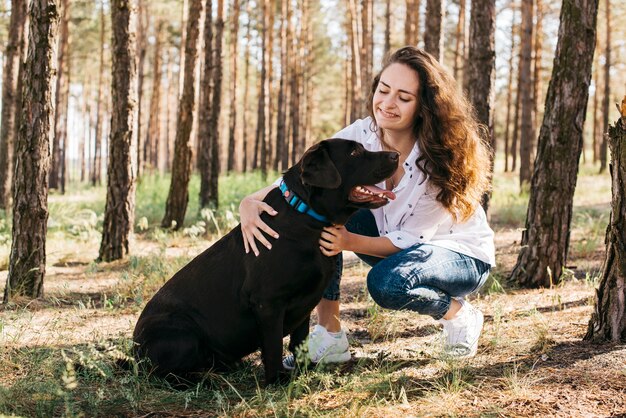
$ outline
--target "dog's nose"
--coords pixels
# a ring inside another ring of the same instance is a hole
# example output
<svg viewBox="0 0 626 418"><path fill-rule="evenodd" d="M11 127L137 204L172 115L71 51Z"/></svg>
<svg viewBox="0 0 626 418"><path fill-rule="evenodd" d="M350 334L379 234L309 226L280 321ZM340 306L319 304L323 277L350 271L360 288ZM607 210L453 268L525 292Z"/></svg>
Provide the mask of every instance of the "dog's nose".
<svg viewBox="0 0 626 418"><path fill-rule="evenodd" d="M397 152L392 152L389 157L391 161L396 162L399 160L399 155L401 155Z"/></svg>

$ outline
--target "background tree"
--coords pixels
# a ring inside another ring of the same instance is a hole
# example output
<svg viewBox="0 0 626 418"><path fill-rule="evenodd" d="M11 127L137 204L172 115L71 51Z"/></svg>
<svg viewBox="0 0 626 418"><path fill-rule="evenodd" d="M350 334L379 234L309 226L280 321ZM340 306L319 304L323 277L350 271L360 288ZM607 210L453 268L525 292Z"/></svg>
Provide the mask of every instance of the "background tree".
<svg viewBox="0 0 626 418"><path fill-rule="evenodd" d="M136 135L135 122L137 101L136 68L136 43L134 22L135 16L132 3L125 0L112 0L111 5L112 39L112 80L111 89L113 109L111 123L111 131L108 150L107 193L102 236L98 259L100 261L110 261L123 258L129 254L129 243L134 223L136 176L134 154L131 150L135 148Z"/></svg>
<svg viewBox="0 0 626 418"><path fill-rule="evenodd" d="M558 41L551 80L548 88L545 113L539 137L539 144L535 169L531 182L531 190L526 221L526 228L522 235L522 247L512 274L512 279L527 287L549 286L560 279L567 256L574 194L578 170L578 164L583 142L582 134L585 117L595 42L598 0L565 0L561 12Z"/></svg>
<svg viewBox="0 0 626 418"><path fill-rule="evenodd" d="M55 74L53 59L59 15L56 2L52 0L34 0L30 2L29 19L29 41L28 54L24 69L24 88L22 92L22 116L16 146L17 163L14 181L12 242L9 263L9 269L4 296L5 303L15 296L20 295L35 298L43 295L43 284L46 267L46 240L48 213L47 205L51 126L51 119L53 115L52 90Z"/></svg>
<svg viewBox="0 0 626 418"><path fill-rule="evenodd" d="M162 227L179 229L183 224L188 202L188 187L191 171L191 148L189 142L193 121L193 116L195 104L195 65L197 56L199 29L199 19L202 12L202 0L189 0L189 14L186 27L185 52L183 92L179 105L174 155L174 160L172 166L172 177L166 205L165 215L161 223Z"/></svg>
<svg viewBox="0 0 626 418"><path fill-rule="evenodd" d="M224 0L217 0L216 30L215 43L215 68L213 74L213 94L210 124L210 170L209 207L218 208L218 181L221 169L220 158L220 145L219 124L221 109L222 86L223 66L222 50L224 27Z"/></svg>
<svg viewBox="0 0 626 418"><path fill-rule="evenodd" d="M478 121L486 128L486 136L485 140L489 142L493 151L495 152L494 124L495 72L495 0L473 0L471 6L469 49L469 57L464 78L468 97L475 110ZM483 206L486 211L489 207L490 195L488 191L483 197ZM493 154L492 157L492 165L490 169L493 173Z"/></svg>
<svg viewBox="0 0 626 418"><path fill-rule="evenodd" d="M602 173L606 170L607 158L607 136L609 121L610 85L611 57L612 53L611 48L611 5L610 0L605 0L605 24L606 28L604 71L604 86L602 108L602 133L600 143L600 167L599 172Z"/></svg>
<svg viewBox="0 0 626 418"><path fill-rule="evenodd" d="M511 35L510 40L511 44L510 53L508 61L508 69L509 67L508 75L507 90L506 113L505 122L504 145L504 171L509 172L509 157L511 154L510 140L511 124L511 113L513 93L513 61L515 54L516 44L515 42L516 38L515 34L516 22L516 13L517 9L512 2L513 13L511 21Z"/></svg>
<svg viewBox="0 0 626 418"><path fill-rule="evenodd" d="M101 183L101 165L102 127L104 100L103 88L104 84L104 68L105 64L104 57L105 33L105 21L104 0L101 0L100 7L100 24L99 61L98 80L96 106L96 111L94 133L94 147L93 166L91 178L93 187Z"/></svg>
<svg viewBox="0 0 626 418"><path fill-rule="evenodd" d="M11 0L11 14L9 26L8 41L4 51L4 62L2 86L2 110L0 124L0 209L9 209L13 163L13 151L17 129L19 122L16 118L17 111L16 107L17 99L21 92L17 90L18 86L18 75L20 64L21 49L27 10L27 0Z"/></svg>
<svg viewBox="0 0 626 418"><path fill-rule="evenodd" d="M520 102L521 118L520 122L521 126L520 137L520 185L527 185L531 178L533 167L535 143L534 134L532 129L533 113L532 83L531 74L533 22L533 0L521 0L521 32L518 93Z"/></svg>
<svg viewBox="0 0 626 418"><path fill-rule="evenodd" d="M237 98L238 60L238 42L240 7L239 0L233 0L230 16L230 22L231 26L230 33L230 69L229 98L230 102L229 113L229 133L228 142L227 165L227 171L233 171L235 168L235 154L237 138L237 107L238 103ZM284 39L281 36L281 46Z"/></svg>
<svg viewBox="0 0 626 418"><path fill-rule="evenodd" d="M69 64L70 60L69 53L69 31L70 9L70 0L60 0L59 44L57 48L57 69L55 105L55 110L52 151L51 160L49 186L52 189L61 189L61 172L63 169L63 157L67 130L65 125L67 121L67 107L69 95Z"/></svg>
<svg viewBox="0 0 626 418"><path fill-rule="evenodd" d="M148 164L154 170L158 168L160 163L161 133L161 98L162 76L162 56L163 34L165 23L160 19L155 25L155 38L152 71L152 91L150 99L150 111L148 117L148 129L147 136L144 142L143 159L145 164ZM142 152L140 147L138 153ZM138 144L142 143L138 139Z"/></svg>
<svg viewBox="0 0 626 418"><path fill-rule="evenodd" d="M601 280L596 295L595 309L590 320L587 333L584 338L588 340L617 342L626 340L626 242L624 238L626 229L626 100L624 96L621 108L621 117L614 126L610 127L608 133L612 159L610 166L610 171L612 182L612 197L610 221L607 228L605 241L606 247L606 256Z"/></svg>
<svg viewBox="0 0 626 418"><path fill-rule="evenodd" d="M199 114L199 137L198 166L200 173L200 180L201 182L199 198L201 207L207 207L210 200L210 193L209 186L210 182L211 146L211 135L210 130L212 125L210 119L213 105L212 101L214 97L212 89L214 64L213 39L212 0L207 0L205 3L204 46L205 50L204 55L203 72L201 76L201 82L200 107L202 110Z"/></svg>
<svg viewBox="0 0 626 418"><path fill-rule="evenodd" d="M427 0L426 7L424 38L424 49L431 54L441 63L443 63L443 24L445 9L445 0Z"/></svg>

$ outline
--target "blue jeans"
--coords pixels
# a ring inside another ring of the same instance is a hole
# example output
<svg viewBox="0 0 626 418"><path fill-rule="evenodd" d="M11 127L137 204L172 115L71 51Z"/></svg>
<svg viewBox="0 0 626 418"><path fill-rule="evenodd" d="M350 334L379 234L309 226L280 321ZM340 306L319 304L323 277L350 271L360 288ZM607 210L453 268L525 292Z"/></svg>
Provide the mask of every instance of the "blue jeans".
<svg viewBox="0 0 626 418"><path fill-rule="evenodd" d="M452 297L463 297L477 290L485 283L490 271L490 265L478 259L430 244L417 244L385 258L359 254L357 256L372 267L367 277L368 290L375 302L384 308L398 310L410 310L439 319L449 310ZM348 220L346 227L350 232L373 237L380 236L371 210L361 209ZM329 300L338 300L340 295L339 287L342 273L342 258L340 254L335 275L322 296Z"/></svg>

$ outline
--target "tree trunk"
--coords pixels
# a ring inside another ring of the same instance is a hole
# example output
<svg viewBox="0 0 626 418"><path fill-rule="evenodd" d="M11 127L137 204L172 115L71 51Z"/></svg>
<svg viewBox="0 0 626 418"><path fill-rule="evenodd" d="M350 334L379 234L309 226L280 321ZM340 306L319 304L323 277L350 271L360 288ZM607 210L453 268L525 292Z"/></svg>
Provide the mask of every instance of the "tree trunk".
<svg viewBox="0 0 626 418"><path fill-rule="evenodd" d="M248 125L247 121L249 120L248 115L249 90L250 78L250 64L251 20L250 15L251 11L250 0L247 1L246 12L248 18L246 26L244 61L244 92L242 109L244 122L242 132L242 146L243 152L242 167L242 171L245 172L248 170L248 157L250 149L249 144Z"/></svg>
<svg viewBox="0 0 626 418"><path fill-rule="evenodd" d="M150 167L155 171L159 166L161 127L161 108L160 110L161 98L162 72L161 49L162 43L164 22L160 20L154 24L156 32L155 37L153 64L153 72L152 91L150 101L150 110L148 118L148 134L144 144L146 152L144 153L143 164L149 163ZM138 154L141 154L141 148L138 148ZM138 123L138 134L140 132ZM142 140L138 140L139 145ZM138 108L140 103L138 99ZM140 161L139 157L137 165Z"/></svg>
<svg viewBox="0 0 626 418"><path fill-rule="evenodd" d="M105 25L104 0L102 0L100 14L100 45L99 72L97 92L96 107L95 137L94 155L92 177L92 185L95 186L101 184L101 165L102 129L101 123L102 119L103 107L102 103L103 101L104 67L104 54L105 32Z"/></svg>
<svg viewBox="0 0 626 418"><path fill-rule="evenodd" d="M237 105L238 49L239 17L239 13L240 9L239 0L233 0L232 8L230 16L231 20L231 28L230 35L231 39L230 58L230 91L229 128L227 167L228 172L235 170L235 158L237 138Z"/></svg>
<svg viewBox="0 0 626 418"><path fill-rule="evenodd" d="M352 97L352 106L351 104L352 113L350 119L351 124L355 120L364 116L363 111L364 100L362 99L363 83L361 70L362 66L360 48L360 30L358 22L358 13L356 0L348 0L348 19L351 24L349 32L349 37L352 46L351 53L352 58L351 63ZM292 153L292 165L296 160L296 153ZM297 91L292 86L292 96L297 95Z"/></svg>
<svg viewBox="0 0 626 418"><path fill-rule="evenodd" d="M538 128L539 122L541 115L540 113L541 109L540 107L543 102L541 101L542 95L542 59L543 35L543 23L544 11L543 0L536 0L536 15L535 20L536 24L535 28L534 47L534 60L533 83L533 106L532 137L535 138Z"/></svg>
<svg viewBox="0 0 626 418"><path fill-rule="evenodd" d="M602 278L596 293L596 300L594 312L589 322L587 333L583 339L587 340L620 342L626 340L626 242L625 238L626 226L626 175L626 96L622 102L622 112L620 120L613 126L609 127L608 136L612 159L609 167L612 181L612 200L610 221L607 228L605 241L606 247L606 256Z"/></svg>
<svg viewBox="0 0 626 418"><path fill-rule="evenodd" d="M465 30L466 0L459 0L459 14L456 29L453 74L455 80L461 85L460 75L462 62L464 61L465 55ZM472 4L471 10L474 10L474 4ZM470 37L471 39L471 32Z"/></svg>
<svg viewBox="0 0 626 418"><path fill-rule="evenodd" d="M221 93L223 66L222 51L224 24L224 0L217 0L217 13L215 25L216 32L215 35L213 80L213 87L211 103L211 113L209 121L209 156L210 156L208 189L206 195L208 200L200 202L202 207L210 207L214 209L218 209L218 182L220 171L220 146L219 123L221 108Z"/></svg>
<svg viewBox="0 0 626 418"><path fill-rule="evenodd" d="M17 131L16 126L20 122L16 119L17 111L17 96L21 95L17 88L20 63L22 39L23 39L27 5L26 0L11 0L11 14L9 26L8 42L4 51L4 63L2 87L2 109L0 125L0 209L8 210L10 201L14 148L15 140Z"/></svg>
<svg viewBox="0 0 626 418"><path fill-rule="evenodd" d="M199 19L203 9L201 0L189 0L189 12L186 30L183 92L180 102L178 111L176 135L174 148L174 160L172 166L172 177L166 205L166 213L160 225L165 228L179 229L183 224L188 202L188 187L191 171L191 157L190 136L193 123L193 115L195 104L195 94L194 90L195 80L195 65L197 56L199 29Z"/></svg>
<svg viewBox="0 0 626 418"><path fill-rule="evenodd" d="M383 55L387 55L389 53L391 46L391 0L386 0L385 5L385 23L384 40L384 44Z"/></svg>
<svg viewBox="0 0 626 418"><path fill-rule="evenodd" d="M564 0L561 13L558 39L551 80L548 88L545 113L539 136L539 144L535 170L531 181L530 198L526 221L526 228L522 236L522 247L511 277L525 287L535 287L548 286L559 281L567 258L573 201L578 169L578 163L582 146L582 134L586 109L595 41L598 0Z"/></svg>
<svg viewBox="0 0 626 418"><path fill-rule="evenodd" d="M268 4L269 0L262 0L261 15L262 22L260 34L261 38L261 71L259 79L258 108L257 106L257 126L255 140L255 148L253 165L253 169L261 168L265 167L266 149L266 139L265 135L267 131L266 126L266 115L267 59L267 31L271 29L268 26Z"/></svg>
<svg viewBox="0 0 626 418"><path fill-rule="evenodd" d="M373 15L372 4L372 0L361 0L361 54L361 70L362 92L361 96L365 98L369 97L370 81L372 79L373 53L373 30L372 19ZM367 107L364 99L360 102L361 111L361 115L365 115ZM303 37L303 42L306 38L306 33ZM306 71L306 66L302 69Z"/></svg>
<svg viewBox="0 0 626 418"><path fill-rule="evenodd" d="M521 109L520 154L520 184L524 189L529 182L532 174L535 148L535 137L532 129L533 113L532 83L531 76L531 65L533 22L533 0L522 0L521 7L522 22L521 23L520 60L519 67L520 75L520 83L518 87L521 95L520 101Z"/></svg>
<svg viewBox="0 0 626 418"><path fill-rule="evenodd" d="M66 67L69 60L68 54L69 38L69 30L70 0L60 0L59 8L61 16L59 27L59 44L57 50L57 71L55 105L54 134L52 148L51 162L49 176L49 189L59 189L60 184L62 151L64 146L62 137L64 127L62 126L63 114L67 110L65 106L66 102L65 95L67 88L68 82L66 74Z"/></svg>
<svg viewBox="0 0 626 418"><path fill-rule="evenodd" d="M290 114L289 116L291 128L291 165L295 164L301 151L300 148L301 141L300 140L301 133L300 129L301 125L301 102L302 92L301 88L302 84L302 66L299 46L302 42L302 31L300 27L299 33L294 30L293 34L294 42L292 42L291 84L290 88L291 92ZM352 51L358 58L360 50L357 49ZM359 87L355 86L355 90L360 89L360 84ZM349 0L355 4L355 0Z"/></svg>
<svg viewBox="0 0 626 418"><path fill-rule="evenodd" d="M510 54L508 62L508 70L509 68L507 91L507 97L506 120L505 125L504 148L504 156L505 162L504 169L505 173L509 171L509 156L511 152L509 144L510 135L511 113L512 100L513 82L513 62L515 47L516 46L515 41L516 14L517 8L512 5L513 9L513 15L511 23L511 45Z"/></svg>
<svg viewBox="0 0 626 418"><path fill-rule="evenodd" d="M417 46L419 35L419 22L420 0L405 0L406 8L406 14L404 31L405 37L405 44L408 45Z"/></svg>
<svg viewBox="0 0 626 418"><path fill-rule="evenodd" d="M51 122L53 115L52 89L55 72L53 59L58 21L59 17L55 0L33 0L30 4L30 22L28 55L24 69L24 88L22 92L22 116L16 143L17 163L14 182L12 240L7 281L4 296L5 303L17 295L35 298L43 296L46 256L46 241L48 210L47 204L50 151Z"/></svg>
<svg viewBox="0 0 626 418"><path fill-rule="evenodd" d="M200 109L203 109L199 114L199 141L198 164L201 184L199 198L201 208L207 206L210 199L210 194L209 186L210 182L211 150L211 115L214 104L213 101L213 80L214 62L213 39L212 0L207 0L205 4L204 43L205 47L203 69L201 80Z"/></svg>
<svg viewBox="0 0 626 418"><path fill-rule="evenodd" d="M604 68L604 93L602 105L602 134L600 144L600 166L599 173L602 173L606 171L607 159L607 136L609 121L610 87L610 71L612 63L611 52L611 23L610 0L605 0L606 33L605 57Z"/></svg>
<svg viewBox="0 0 626 418"><path fill-rule="evenodd" d="M473 0L471 10L469 48L469 58L465 75L468 97L474 108L478 121L487 128L488 138L484 138L491 144L492 153L495 153L494 118L495 80L495 0ZM482 206L487 213L490 201L491 193L486 192L483 196ZM494 154L492 154L490 170L493 174L493 162Z"/></svg>
<svg viewBox="0 0 626 418"><path fill-rule="evenodd" d="M288 144L286 133L287 114L288 74L288 56L287 26L289 10L289 0L281 0L280 43L280 71L279 86L277 106L277 121L276 144L276 158L273 165L274 170L282 169L287 170L288 154L287 148Z"/></svg>
<svg viewBox="0 0 626 418"><path fill-rule="evenodd" d="M598 104L599 82L598 69L599 64L598 64L597 59L594 66L593 77L593 82L595 87L594 91L592 121L593 125L592 132L592 150L593 161L594 165L599 159L598 144Z"/></svg>
<svg viewBox="0 0 626 418"><path fill-rule="evenodd" d="M67 164L66 154L68 146L68 124L69 102L71 79L71 73L72 69L71 65L70 52L71 40L68 38L68 46L66 52L67 55L65 80L62 94L61 111L62 115L59 121L61 125L59 131L60 136L59 141L60 145L59 176L59 184L61 194L65 194L66 178L66 162ZM59 109L57 109L55 113L59 114Z"/></svg>
<svg viewBox="0 0 626 418"><path fill-rule="evenodd" d="M124 258L129 254L129 245L134 223L136 176L133 158L135 158L136 146L135 114L137 103L137 79L136 46L134 28L135 13L130 2L123 0L114 0L111 4L112 42L112 80L111 84L112 104L112 113L108 152L107 179L107 193L102 240L97 261L111 261Z"/></svg>
<svg viewBox="0 0 626 418"><path fill-rule="evenodd" d="M427 0L426 7L424 42L424 50L432 55L441 63L443 63L443 24L445 9L444 4L445 0Z"/></svg>
<svg viewBox="0 0 626 418"><path fill-rule="evenodd" d="M138 178L142 175L146 162L150 160L150 154L141 151L146 149L145 144L142 148L143 132L142 134L143 111L143 87L145 75L145 62L147 50L147 38L146 34L148 26L148 19L143 0L137 0L137 40L136 42L138 55L137 60L137 93L137 158L136 165ZM151 109L150 118L154 115ZM151 101L151 108L153 103ZM160 80L157 82L160 84Z"/></svg>

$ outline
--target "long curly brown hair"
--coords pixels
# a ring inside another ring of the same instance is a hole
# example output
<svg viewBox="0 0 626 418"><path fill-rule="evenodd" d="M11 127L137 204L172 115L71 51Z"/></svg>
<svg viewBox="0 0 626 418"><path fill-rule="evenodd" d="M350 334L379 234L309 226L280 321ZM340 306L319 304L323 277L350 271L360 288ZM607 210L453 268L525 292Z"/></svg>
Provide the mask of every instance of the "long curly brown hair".
<svg viewBox="0 0 626 418"><path fill-rule="evenodd" d="M381 71L373 78L368 105L368 111L375 123L374 112L372 103L382 72L391 64L400 63L409 67L417 73L419 78L418 108L413 127L413 133L418 143L421 154L416 164L439 190L436 198L456 219L462 221L466 220L473 214L483 195L490 187L491 166L490 147L486 141L486 128L475 120L473 108L464 95L460 92L454 79L432 55L418 48L407 46L399 49L389 55L384 59Z"/></svg>

